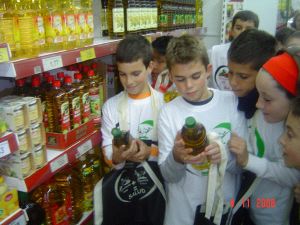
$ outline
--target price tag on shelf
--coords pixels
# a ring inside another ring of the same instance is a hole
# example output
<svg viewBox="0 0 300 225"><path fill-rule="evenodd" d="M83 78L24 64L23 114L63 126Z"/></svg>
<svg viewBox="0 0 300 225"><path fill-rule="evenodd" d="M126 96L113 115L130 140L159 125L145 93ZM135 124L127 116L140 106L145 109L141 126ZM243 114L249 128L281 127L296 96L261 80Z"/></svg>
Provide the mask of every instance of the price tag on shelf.
<svg viewBox="0 0 300 225"><path fill-rule="evenodd" d="M47 71L63 67L62 57L60 56L53 56L55 57L51 57L42 59L42 63L43 65L44 71Z"/></svg>
<svg viewBox="0 0 300 225"><path fill-rule="evenodd" d="M10 153L10 149L8 141L4 141L0 143L0 158L5 156L9 154Z"/></svg>
<svg viewBox="0 0 300 225"><path fill-rule="evenodd" d="M7 62L9 61L9 57L7 48L0 48L0 63Z"/></svg>
<svg viewBox="0 0 300 225"><path fill-rule="evenodd" d="M56 159L52 162L51 161L50 166L51 172L54 172L61 168L67 164L68 164L68 158L67 154L65 154L61 156Z"/></svg>
<svg viewBox="0 0 300 225"><path fill-rule="evenodd" d="M96 58L95 51L95 49L93 48L89 48L81 51L80 52L81 61L85 61Z"/></svg>
<svg viewBox="0 0 300 225"><path fill-rule="evenodd" d="M79 158L81 155L85 154L85 153L93 148L92 143L92 142L93 141L89 140L87 141L78 147L77 150L78 151L76 155L76 158Z"/></svg>

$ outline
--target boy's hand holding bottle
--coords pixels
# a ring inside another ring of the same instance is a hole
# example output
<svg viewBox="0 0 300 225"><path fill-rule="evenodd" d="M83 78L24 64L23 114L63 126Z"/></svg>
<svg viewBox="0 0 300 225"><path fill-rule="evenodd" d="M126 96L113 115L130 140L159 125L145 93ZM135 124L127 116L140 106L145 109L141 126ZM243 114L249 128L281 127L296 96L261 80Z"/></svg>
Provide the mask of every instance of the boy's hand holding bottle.
<svg viewBox="0 0 300 225"><path fill-rule="evenodd" d="M141 162L145 160L149 157L150 153L150 147L149 147L142 141L138 139L133 139L130 135L129 131L125 132L126 131L122 131L118 128L114 128L112 131L113 139L113 154L112 156L113 164L118 164L122 163L126 161L139 162Z"/></svg>
<svg viewBox="0 0 300 225"><path fill-rule="evenodd" d="M233 132L231 135L231 137L228 143L228 148L229 146L230 151L234 153L236 157L237 161L237 162L241 167L245 167L247 165L248 161L248 154L246 141Z"/></svg>

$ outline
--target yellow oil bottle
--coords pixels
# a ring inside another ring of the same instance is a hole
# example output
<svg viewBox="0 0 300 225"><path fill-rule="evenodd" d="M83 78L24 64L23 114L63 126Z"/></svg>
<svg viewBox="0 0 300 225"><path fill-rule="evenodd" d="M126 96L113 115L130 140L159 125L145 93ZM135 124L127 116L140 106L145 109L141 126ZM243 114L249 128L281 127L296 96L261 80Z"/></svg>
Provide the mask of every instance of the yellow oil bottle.
<svg viewBox="0 0 300 225"><path fill-rule="evenodd" d="M12 58L16 58L19 56L16 54L20 52L20 39L17 20L17 17L14 16L13 4L12 0L1 0L0 3L0 43L8 43L12 54Z"/></svg>
<svg viewBox="0 0 300 225"><path fill-rule="evenodd" d="M94 21L92 7L93 7L92 2L92 0L81 0L81 7L84 13L86 22L86 31L85 29L86 36L85 45L89 45L93 43L94 39Z"/></svg>
<svg viewBox="0 0 300 225"><path fill-rule="evenodd" d="M83 123L88 122L90 119L91 110L90 109L89 88L85 86L83 82L82 81L82 75L79 73L75 73L74 76L74 85L79 93L80 99L80 104L82 120Z"/></svg>
<svg viewBox="0 0 300 225"><path fill-rule="evenodd" d="M72 79L70 76L66 76L65 75L63 88L66 93L68 97L69 106L70 114L71 129L73 129L79 127L81 124L81 115L80 100L80 96L76 89L72 84Z"/></svg>
<svg viewBox="0 0 300 225"><path fill-rule="evenodd" d="M40 1L44 1L46 8L45 17L44 15L45 28L46 42L47 50L50 51L55 51L62 50L64 45L63 41L64 41L62 12L60 8L59 1L60 0L42 0Z"/></svg>
<svg viewBox="0 0 300 225"><path fill-rule="evenodd" d="M72 168L68 168L61 172L60 172L54 176L54 179L58 187L63 191L65 195L64 196L65 202L69 203L70 207L67 208L67 210L71 224L77 224L80 220L82 216L83 211L81 205L82 205L83 195L83 191L82 186L79 175L76 171L71 169Z"/></svg>
<svg viewBox="0 0 300 225"><path fill-rule="evenodd" d="M192 155L196 155L204 151L205 148L208 144L208 140L206 134L206 130L204 126L200 123L197 123L194 117L188 117L185 119L185 123L183 127L181 132L183 140L184 140L186 148L192 148L193 150Z"/></svg>
<svg viewBox="0 0 300 225"><path fill-rule="evenodd" d="M35 11L35 17L37 25L35 32L35 35L37 35L37 37L39 48L39 52L44 52L46 51L46 47L45 30L44 17L43 17L45 13L45 6L41 4L44 3L40 0L32 0L31 9Z"/></svg>
<svg viewBox="0 0 300 225"><path fill-rule="evenodd" d="M94 186L96 185L98 181L102 178L102 167L100 157L100 155L97 155L94 149L92 149L88 151L87 155L87 159L92 167L94 175L93 176L93 182Z"/></svg>
<svg viewBox="0 0 300 225"><path fill-rule="evenodd" d="M108 36L108 32L107 15L107 10L108 0L101 0L101 10L100 14L101 20L101 24L102 36Z"/></svg>
<svg viewBox="0 0 300 225"><path fill-rule="evenodd" d="M111 38L122 37L125 35L125 27L126 29L125 22L125 9L124 11L125 5L123 1L124 0L108 0L108 18L107 16L108 24L108 29L109 35Z"/></svg>
<svg viewBox="0 0 300 225"><path fill-rule="evenodd" d="M83 193L82 209L85 213L85 211L89 211L93 209L93 184L92 175L93 171L87 160L85 155L83 155L79 157L78 169L80 172L80 177L82 185Z"/></svg>
<svg viewBox="0 0 300 225"><path fill-rule="evenodd" d="M61 2L61 7L63 14L63 22L64 42L64 49L73 49L77 47L78 41L78 19L77 19L75 7L73 3L73 0L64 0L62 1Z"/></svg>

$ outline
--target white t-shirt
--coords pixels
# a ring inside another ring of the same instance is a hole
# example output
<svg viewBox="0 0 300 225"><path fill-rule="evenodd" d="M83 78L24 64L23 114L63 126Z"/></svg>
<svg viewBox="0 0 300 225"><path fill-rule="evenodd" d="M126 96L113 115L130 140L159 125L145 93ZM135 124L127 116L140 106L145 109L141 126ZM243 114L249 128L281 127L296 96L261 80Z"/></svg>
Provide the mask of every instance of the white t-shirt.
<svg viewBox="0 0 300 225"><path fill-rule="evenodd" d="M186 117L191 116L203 124L208 132L216 132L220 137L222 142L226 147L228 158L227 170L225 174L223 189L226 203L236 196L239 187L237 184L240 170L236 166L236 162L234 156L227 150L227 143L230 137L231 130L244 135L246 124L243 115L236 110L237 106L237 98L230 92L221 91L217 90L213 90L213 98L205 104L201 105L193 105L189 103L181 97L176 98L162 107L159 117L158 122L159 152L159 163L162 174L165 180L167 192L167 205L165 219L165 225L192 225L194 220L196 207L206 201L207 185L208 181L207 170L199 170L195 168L190 164L185 165L176 162L173 157L172 151L176 134L183 126Z"/></svg>
<svg viewBox="0 0 300 225"><path fill-rule="evenodd" d="M224 74L228 73L228 64L227 53L231 43L226 43L224 44L216 45L212 47L211 56L212 72L212 76L210 78L210 85L214 88L225 90L231 90L228 80L224 75ZM217 78L217 83L216 81Z"/></svg>
<svg viewBox="0 0 300 225"><path fill-rule="evenodd" d="M146 140L153 141L152 138L153 126L156 121L153 121L153 114L152 110L151 97L150 96L140 99L133 99L128 96L128 126L131 136L142 140ZM107 100L104 105L102 109L102 123L101 130L103 139L102 144L105 150L105 155L110 161L112 158L112 141L113 137L110 131L117 126L119 126L120 119L118 113L118 108L119 98L123 95L123 91L117 95ZM158 100L158 111L163 104L163 95L157 91L153 90L154 94Z"/></svg>
<svg viewBox="0 0 300 225"><path fill-rule="evenodd" d="M263 178L254 191L251 198L250 209L250 216L254 223L258 225L270 224L275 225L285 225L289 224L289 213L291 208L293 197L292 189L294 185L300 181L300 171L295 169L287 168L284 164L284 159L283 161L281 146L278 142L278 140L284 129L284 123L282 122L270 124L264 121L262 112L259 109L249 122L249 130L248 151L252 154L249 154L248 164L245 169L255 173L259 177ZM268 205L271 201L275 201L275 207Z"/></svg>

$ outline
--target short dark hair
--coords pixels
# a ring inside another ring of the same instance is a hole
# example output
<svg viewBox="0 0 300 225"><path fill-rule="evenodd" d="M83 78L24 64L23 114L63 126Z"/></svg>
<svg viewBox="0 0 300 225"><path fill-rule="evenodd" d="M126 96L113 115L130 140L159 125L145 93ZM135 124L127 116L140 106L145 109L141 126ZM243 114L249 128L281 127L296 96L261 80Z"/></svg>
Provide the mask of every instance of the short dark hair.
<svg viewBox="0 0 300 225"><path fill-rule="evenodd" d="M251 67L257 71L261 68L264 63L273 56L275 55L276 51L276 39L271 35L264 31L255 29L248 29L241 33L237 38L233 40L228 51L228 60L241 64L247 64L251 63Z"/></svg>
<svg viewBox="0 0 300 225"><path fill-rule="evenodd" d="M284 47L286 44L288 39L292 34L296 32L293 28L285 27L282 28L276 31L275 37L277 41L281 43Z"/></svg>
<svg viewBox="0 0 300 225"><path fill-rule="evenodd" d="M249 10L244 10L237 12L234 16L232 20L232 28L233 28L238 18L239 19L243 21L253 21L254 23L255 28L258 28L259 24L259 19L257 14Z"/></svg>
<svg viewBox="0 0 300 225"><path fill-rule="evenodd" d="M157 51L160 55L165 56L166 54L166 52L168 44L173 37L174 36L163 36L156 38L152 43L152 48Z"/></svg>
<svg viewBox="0 0 300 225"><path fill-rule="evenodd" d="M129 63L134 62L140 59L142 59L143 62L147 69L152 59L152 50L151 45L147 39L143 36L139 35L127 35L118 45L116 51L116 61L120 63Z"/></svg>
<svg viewBox="0 0 300 225"><path fill-rule="evenodd" d="M187 34L179 37L176 37L172 38L172 39L168 45L167 50L166 58L167 64L168 69L171 70L171 67L176 64L186 64L192 62L201 61L206 68L209 63L209 60L206 48L202 41L198 38L198 37Z"/></svg>

